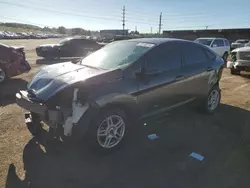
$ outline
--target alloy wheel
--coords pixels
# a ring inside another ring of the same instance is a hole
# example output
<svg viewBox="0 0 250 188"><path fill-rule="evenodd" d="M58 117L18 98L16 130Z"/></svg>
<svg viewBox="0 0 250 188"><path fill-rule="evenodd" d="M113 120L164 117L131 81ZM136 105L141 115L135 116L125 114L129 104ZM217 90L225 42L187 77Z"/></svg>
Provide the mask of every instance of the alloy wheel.
<svg viewBox="0 0 250 188"><path fill-rule="evenodd" d="M208 98L208 108L212 111L216 109L219 103L219 101L220 95L218 90L216 89L215 89L211 91Z"/></svg>
<svg viewBox="0 0 250 188"><path fill-rule="evenodd" d="M6 76L6 74L3 69L0 68L0 83L4 81Z"/></svg>
<svg viewBox="0 0 250 188"><path fill-rule="evenodd" d="M123 139L125 131L125 123L122 117L121 117L117 115L112 115L110 116L105 118L99 126L97 132L97 140L101 147L106 148L112 148L118 144Z"/></svg>

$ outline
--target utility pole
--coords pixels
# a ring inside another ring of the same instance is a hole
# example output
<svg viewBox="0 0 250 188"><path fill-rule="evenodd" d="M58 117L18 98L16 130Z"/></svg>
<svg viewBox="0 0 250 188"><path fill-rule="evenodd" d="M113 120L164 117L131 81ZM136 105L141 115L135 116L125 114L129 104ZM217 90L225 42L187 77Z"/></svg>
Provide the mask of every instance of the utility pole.
<svg viewBox="0 0 250 188"><path fill-rule="evenodd" d="M162 22L162 12L160 13L159 22L159 34L161 34Z"/></svg>
<svg viewBox="0 0 250 188"><path fill-rule="evenodd" d="M137 26L135 26L135 32L137 32Z"/></svg>
<svg viewBox="0 0 250 188"><path fill-rule="evenodd" d="M122 21L123 31L123 38L125 34L125 6L123 6L122 13L122 17L123 17Z"/></svg>

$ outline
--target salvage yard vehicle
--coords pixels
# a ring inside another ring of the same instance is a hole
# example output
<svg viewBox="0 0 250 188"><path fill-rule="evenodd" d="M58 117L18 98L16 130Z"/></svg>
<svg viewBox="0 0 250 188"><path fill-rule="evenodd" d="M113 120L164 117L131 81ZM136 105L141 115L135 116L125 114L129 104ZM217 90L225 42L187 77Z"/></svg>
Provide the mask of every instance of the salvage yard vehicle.
<svg viewBox="0 0 250 188"><path fill-rule="evenodd" d="M48 124L52 130L63 130L65 136L75 136L81 134L88 140L85 143L92 148L107 151L113 150L122 143L129 132L128 129L132 129L140 122L159 115L163 115L168 111L192 102L201 105L206 112L213 113L217 108L220 102L221 95L219 85L224 63L223 59L217 55L207 47L194 42L176 39L162 38L146 38L142 39L137 39L118 41L109 44L79 61L77 64L69 63L62 63L48 66L40 70L29 84L26 91L22 90L16 94L16 100L18 105L32 113L26 114L26 118L32 122L28 124L28 128L34 135L38 134L41 129L39 121L42 121Z"/></svg>
<svg viewBox="0 0 250 188"><path fill-rule="evenodd" d="M25 72L29 71L31 68L25 57L24 48L22 47L9 46L4 44L0 44L0 84L4 82L7 79L11 77L16 76Z"/></svg>
<svg viewBox="0 0 250 188"><path fill-rule="evenodd" d="M247 39L239 39L237 40L231 44L231 50L233 50L237 48L243 47L250 41Z"/></svg>
<svg viewBox="0 0 250 188"><path fill-rule="evenodd" d="M231 70L231 74L238 75L240 75L240 72L243 71L250 72L250 43L249 43L244 47L235 49L231 52L229 61L227 63L228 68L232 69Z"/></svg>
<svg viewBox="0 0 250 188"><path fill-rule="evenodd" d="M63 57L82 57L89 53L97 50L104 46L103 44L100 44L92 40L79 37L75 37L71 38L68 38L64 39L57 44L44 44L37 47L36 50L37 56L42 57L46 59L51 59Z"/></svg>
<svg viewBox="0 0 250 188"><path fill-rule="evenodd" d="M228 56L230 52L230 44L228 40L224 38L198 38L194 41L196 42L207 46L221 57L223 58L226 63Z"/></svg>

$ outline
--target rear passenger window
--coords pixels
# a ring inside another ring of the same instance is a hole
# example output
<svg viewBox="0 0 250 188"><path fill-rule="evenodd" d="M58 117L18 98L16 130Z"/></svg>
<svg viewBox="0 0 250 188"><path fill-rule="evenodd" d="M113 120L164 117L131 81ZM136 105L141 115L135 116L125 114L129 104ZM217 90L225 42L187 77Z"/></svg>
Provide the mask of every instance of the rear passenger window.
<svg viewBox="0 0 250 188"><path fill-rule="evenodd" d="M215 39L212 45L212 46L217 47L221 47L225 45L224 44L223 40L219 39ZM214 46L214 45L215 45L216 46Z"/></svg>
<svg viewBox="0 0 250 188"><path fill-rule="evenodd" d="M146 69L149 70L170 70L177 69L181 67L181 51L176 44L170 44L168 45L162 45L157 47L149 53L147 57L146 58Z"/></svg>
<svg viewBox="0 0 250 188"><path fill-rule="evenodd" d="M196 64L205 63L208 61L208 57L204 50L200 47L195 45L190 45L186 46L186 47L184 51L185 53L185 64L188 65Z"/></svg>

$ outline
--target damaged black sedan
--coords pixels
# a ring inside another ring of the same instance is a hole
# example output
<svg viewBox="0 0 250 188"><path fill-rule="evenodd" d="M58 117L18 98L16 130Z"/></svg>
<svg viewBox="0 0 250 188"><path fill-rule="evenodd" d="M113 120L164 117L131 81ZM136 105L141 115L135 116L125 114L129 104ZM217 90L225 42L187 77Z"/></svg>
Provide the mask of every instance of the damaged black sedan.
<svg viewBox="0 0 250 188"><path fill-rule="evenodd" d="M194 101L199 102L208 113L214 113L220 102L220 96L219 82L221 75L224 61L209 49L204 46L188 41L173 39L149 39L145 38L114 42L91 54L77 63L64 63L48 66L39 71L32 81L28 85L27 91L21 91L16 94L17 103L25 109L31 112L26 118L32 119L33 123L28 127L32 134L36 134L40 129L38 122L42 121L48 124L52 130L63 129L64 136L69 136L84 135L89 146L103 150L108 150L116 148L124 139L127 136L128 130L136 126L136 120L140 119L144 120L160 114L164 114L168 111Z"/></svg>
<svg viewBox="0 0 250 188"><path fill-rule="evenodd" d="M49 60L57 58L72 57L83 57L87 55L87 54L97 50L104 46L104 44L98 43L92 40L83 38L81 37L73 37L71 38L67 38L62 40L57 44L45 44L37 46L36 49L37 56L42 57Z"/></svg>

